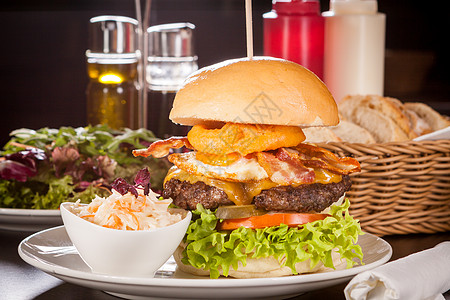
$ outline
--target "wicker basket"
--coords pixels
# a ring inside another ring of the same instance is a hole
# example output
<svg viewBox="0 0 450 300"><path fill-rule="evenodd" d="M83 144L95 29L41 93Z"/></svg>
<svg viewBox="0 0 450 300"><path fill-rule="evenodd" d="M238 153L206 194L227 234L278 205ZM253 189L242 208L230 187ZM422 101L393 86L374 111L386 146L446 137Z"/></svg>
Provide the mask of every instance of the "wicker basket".
<svg viewBox="0 0 450 300"><path fill-rule="evenodd" d="M437 140L439 141L403 142L376 144L328 143L319 145L341 156L351 156L359 161L362 169L361 173L352 174L352 188L347 194L351 202L350 213L360 220L363 230L380 236L385 235L419 233L432 233L450 231L450 140Z"/></svg>

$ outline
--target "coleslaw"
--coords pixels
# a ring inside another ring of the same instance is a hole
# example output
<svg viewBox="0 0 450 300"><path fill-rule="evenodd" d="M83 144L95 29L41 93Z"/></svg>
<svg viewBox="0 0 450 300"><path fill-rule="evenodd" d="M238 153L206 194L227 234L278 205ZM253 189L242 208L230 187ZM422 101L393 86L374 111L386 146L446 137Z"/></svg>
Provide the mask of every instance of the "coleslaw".
<svg viewBox="0 0 450 300"><path fill-rule="evenodd" d="M163 199L156 193L150 190L146 196L143 189L138 188L138 197L129 192L123 195L113 189L111 195L105 198L96 196L89 205L82 205L79 200L73 205L72 210L76 215L86 220L101 226L114 229L125 230L147 230L169 226L182 220L183 216L179 213L172 213L167 209L172 202L172 199Z"/></svg>

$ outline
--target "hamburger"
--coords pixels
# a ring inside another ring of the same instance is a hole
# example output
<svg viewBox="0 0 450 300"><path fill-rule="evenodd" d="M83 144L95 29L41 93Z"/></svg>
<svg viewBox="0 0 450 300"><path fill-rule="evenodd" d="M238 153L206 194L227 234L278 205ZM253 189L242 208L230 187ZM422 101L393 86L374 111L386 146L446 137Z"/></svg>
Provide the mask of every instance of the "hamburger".
<svg viewBox="0 0 450 300"><path fill-rule="evenodd" d="M328 151L313 144L303 143L305 139L302 128L314 126L334 126L339 123L338 110L333 97L320 79L306 68L289 61L267 57L256 57L230 60L201 69L188 77L176 95L169 118L175 123L192 126L186 137L173 137L155 142L146 149L133 150L135 156L167 157L173 165L166 176L162 193L164 198L172 198L174 205L193 211L193 218L183 241L173 255L180 269L189 273L217 278L222 275L239 278L272 277L312 272L346 263L349 268L355 263L354 258L362 259L361 249L356 243L361 230L358 222L348 214L349 201L342 199L351 186L349 174L360 171L360 165L355 159L347 157L340 158Z"/></svg>

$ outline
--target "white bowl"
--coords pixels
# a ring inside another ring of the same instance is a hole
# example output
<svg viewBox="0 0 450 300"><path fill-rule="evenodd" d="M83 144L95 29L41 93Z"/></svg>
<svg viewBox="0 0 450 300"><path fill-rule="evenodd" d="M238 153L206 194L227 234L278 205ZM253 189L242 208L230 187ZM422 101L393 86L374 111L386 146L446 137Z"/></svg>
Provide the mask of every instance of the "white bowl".
<svg viewBox="0 0 450 300"><path fill-rule="evenodd" d="M103 227L95 224L75 215L72 211L71 206L75 203L69 202L65 202L60 205L61 215L68 235L82 258L93 272L116 276L139 277L153 277L155 272L168 260L184 237L186 231L191 219L191 212L185 212L185 216L181 221L169 226L151 230L143 230L137 231L112 229Z"/></svg>

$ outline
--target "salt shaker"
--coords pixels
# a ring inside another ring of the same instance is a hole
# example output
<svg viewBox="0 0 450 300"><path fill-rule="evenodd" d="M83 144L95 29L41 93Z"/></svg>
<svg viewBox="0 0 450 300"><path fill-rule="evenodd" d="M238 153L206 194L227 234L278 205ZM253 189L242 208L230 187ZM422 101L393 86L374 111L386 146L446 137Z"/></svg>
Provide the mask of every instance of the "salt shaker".
<svg viewBox="0 0 450 300"><path fill-rule="evenodd" d="M148 58L146 72L146 77L148 88L147 100L148 102L147 123L149 128L159 137L165 138L170 136L179 135L186 135L188 130L187 126L176 125L169 120L169 115L176 92L180 89L185 79L192 73L198 69L198 58L195 54L194 40L193 36L195 25L188 23L171 23L149 27L147 31L148 37Z"/></svg>

